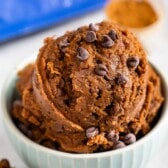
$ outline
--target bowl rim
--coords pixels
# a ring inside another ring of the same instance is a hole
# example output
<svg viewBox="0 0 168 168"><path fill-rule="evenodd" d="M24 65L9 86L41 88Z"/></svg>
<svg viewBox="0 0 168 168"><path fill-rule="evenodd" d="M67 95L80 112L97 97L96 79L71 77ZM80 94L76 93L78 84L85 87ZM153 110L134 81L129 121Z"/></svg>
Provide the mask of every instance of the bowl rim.
<svg viewBox="0 0 168 168"><path fill-rule="evenodd" d="M163 109L164 113L162 114L161 115L159 120L152 130L149 132L143 137L136 142L135 143L123 148L116 150L107 151L98 153L87 153L82 154L70 153L56 150L50 149L39 144L38 144L31 140L22 133L18 129L13 122L11 117L7 109L7 105L5 101L6 99L8 89L13 80L16 79L18 71L20 70L26 65L34 62L36 57L37 57L37 52L34 53L34 54L27 59L26 59L18 66L14 69L12 73L10 73L4 82L2 88L1 87L2 91L0 98L1 102L1 107L3 118L3 122L5 126L7 126L10 131L12 130L13 134L15 134L15 136L19 137L20 140L25 143L28 144L39 151L43 152L47 154L51 154L57 156L63 156L63 157L80 159L87 158L91 158L104 157L111 156L123 153L127 151L129 151L135 148L136 147L140 146L145 142L143 141L147 141L158 132L161 127L168 122L168 85L165 79L162 75L162 74L158 68L156 68L155 64L150 62L158 74L160 75L163 87L164 96L165 100L164 99Z"/></svg>

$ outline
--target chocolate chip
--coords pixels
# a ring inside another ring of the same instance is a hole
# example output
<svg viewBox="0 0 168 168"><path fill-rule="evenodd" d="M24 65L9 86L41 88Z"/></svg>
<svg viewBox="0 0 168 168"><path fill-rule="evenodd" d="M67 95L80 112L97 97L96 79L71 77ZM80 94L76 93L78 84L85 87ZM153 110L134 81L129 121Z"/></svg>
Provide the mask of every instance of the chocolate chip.
<svg viewBox="0 0 168 168"><path fill-rule="evenodd" d="M110 141L117 142L119 139L119 135L114 132L115 131L110 131L107 135L107 139Z"/></svg>
<svg viewBox="0 0 168 168"><path fill-rule="evenodd" d="M128 79L122 74L118 74L117 78L116 79L116 83L119 85L123 85L127 83Z"/></svg>
<svg viewBox="0 0 168 168"><path fill-rule="evenodd" d="M86 130L86 134L87 138L91 138L99 134L98 128L95 127L91 127Z"/></svg>
<svg viewBox="0 0 168 168"><path fill-rule="evenodd" d="M97 38L96 37L96 33L93 31L89 31L86 33L85 40L90 43L95 41Z"/></svg>
<svg viewBox="0 0 168 168"><path fill-rule="evenodd" d="M89 30L94 31L98 31L99 29L98 25L96 25L92 23L90 24L89 25Z"/></svg>
<svg viewBox="0 0 168 168"><path fill-rule="evenodd" d="M122 141L118 141L114 144L113 149L117 149L122 148L126 146L124 142Z"/></svg>
<svg viewBox="0 0 168 168"><path fill-rule="evenodd" d="M127 66L130 68L136 68L139 64L139 58L137 57L131 57L127 59Z"/></svg>
<svg viewBox="0 0 168 168"><path fill-rule="evenodd" d="M65 86L65 82L63 78L61 78L59 85L60 88L63 88Z"/></svg>
<svg viewBox="0 0 168 168"><path fill-rule="evenodd" d="M128 145L133 143L136 142L136 136L132 133L127 133L129 134L125 135L124 140L125 144L127 144Z"/></svg>
<svg viewBox="0 0 168 168"><path fill-rule="evenodd" d="M0 168L10 168L10 164L8 160L7 159L3 159L1 160L0 161Z"/></svg>
<svg viewBox="0 0 168 168"><path fill-rule="evenodd" d="M22 133L26 135L27 137L32 138L32 133L24 124L20 123L19 125L18 123L18 127L22 132Z"/></svg>
<svg viewBox="0 0 168 168"><path fill-rule="evenodd" d="M77 58L82 61L83 61L87 60L89 56L89 52L85 49L83 47L79 47L78 50Z"/></svg>
<svg viewBox="0 0 168 168"><path fill-rule="evenodd" d="M69 44L68 40L66 36L61 42L60 40L59 47L62 48L69 46L70 42Z"/></svg>
<svg viewBox="0 0 168 168"><path fill-rule="evenodd" d="M100 76L107 76L105 75L109 72L108 71L107 67L103 64L97 64L95 68L95 73Z"/></svg>
<svg viewBox="0 0 168 168"><path fill-rule="evenodd" d="M110 32L108 34L113 41L116 41L114 40L118 39L118 37L115 31L114 30L110 30Z"/></svg>
<svg viewBox="0 0 168 168"><path fill-rule="evenodd" d="M114 41L109 37L111 36L105 35L104 34L102 42L102 46L108 48L113 46L114 45Z"/></svg>

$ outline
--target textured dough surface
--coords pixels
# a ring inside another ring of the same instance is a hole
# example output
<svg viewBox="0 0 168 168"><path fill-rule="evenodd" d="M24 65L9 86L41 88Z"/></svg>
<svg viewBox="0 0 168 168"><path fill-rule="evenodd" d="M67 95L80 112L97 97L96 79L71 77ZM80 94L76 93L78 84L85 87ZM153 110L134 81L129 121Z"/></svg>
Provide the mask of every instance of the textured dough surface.
<svg viewBox="0 0 168 168"><path fill-rule="evenodd" d="M19 74L19 78L17 84L17 88L22 99L14 102L12 113L14 118L27 130L29 130L30 138L38 143L51 148L69 152L84 153L92 153L92 152L109 150L113 144L106 139L106 134L110 131L114 131L121 136L130 132L138 136L139 134L144 135L151 129L151 124L157 115L160 106L163 100L161 93L160 80L155 72L148 63L146 55L138 41L130 32L113 23L107 22L102 22L97 24L98 30L94 31L96 35L94 42L88 42L86 38L87 34L90 30L90 26L83 26L74 31L68 32L63 36L56 38L45 38L44 45L39 51L38 57L35 63L24 68ZM111 30L116 33L116 38L112 40L113 44L109 47L103 45L104 37L108 35ZM86 135L86 130L91 127L98 128L99 134L90 142ZM133 57L139 60L138 66L133 68L128 66L128 60ZM79 48L81 47L86 50L87 59L83 60L79 59ZM98 73L96 68L101 65ZM106 75L100 75L100 70Z"/></svg>

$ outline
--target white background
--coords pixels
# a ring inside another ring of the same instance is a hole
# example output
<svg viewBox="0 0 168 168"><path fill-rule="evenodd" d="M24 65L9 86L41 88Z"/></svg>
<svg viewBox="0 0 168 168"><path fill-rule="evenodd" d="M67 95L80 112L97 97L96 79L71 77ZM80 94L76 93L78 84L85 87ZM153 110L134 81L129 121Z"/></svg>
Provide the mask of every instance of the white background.
<svg viewBox="0 0 168 168"><path fill-rule="evenodd" d="M97 22L103 20L104 16L103 11L98 11L88 15L65 23L37 33L29 36L5 43L0 45L0 92L1 92L3 84L5 84L5 80L8 75L17 65L25 59L29 57L33 52L38 50L42 46L44 37L55 35L59 36L63 34L67 30L71 30L82 25L88 24L92 22ZM164 75L168 82L168 1L164 0L165 13L164 14L164 25L159 27L158 31L149 35L142 37L145 49L146 49L150 60L155 64ZM13 148L10 143L4 130L2 120L3 120L2 115L2 110L0 107L0 158L8 158L10 161L13 167L20 168L28 168L18 156ZM168 139L167 143L163 145L162 149L156 154L155 158L152 159L147 166L147 168L168 168Z"/></svg>

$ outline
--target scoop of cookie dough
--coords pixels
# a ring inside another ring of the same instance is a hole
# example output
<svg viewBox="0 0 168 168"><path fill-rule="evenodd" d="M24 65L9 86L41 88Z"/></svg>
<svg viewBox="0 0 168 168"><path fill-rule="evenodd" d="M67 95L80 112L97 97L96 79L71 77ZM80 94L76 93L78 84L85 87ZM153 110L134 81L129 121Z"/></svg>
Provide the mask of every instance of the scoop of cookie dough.
<svg viewBox="0 0 168 168"><path fill-rule="evenodd" d="M151 128L151 124L154 119L163 100L160 89L160 79L148 64L146 55L140 44L133 34L119 26L113 23L105 21L94 25L92 24L81 27L74 31L68 32L64 35L58 38L52 37L46 38L43 46L39 51L38 57L34 64L28 66L20 73L17 87L21 96L20 103L14 103L13 110L13 115L17 122L22 123L31 133L31 139L39 143L54 149L70 152L83 153L88 153L109 150L114 146L114 142L108 139L108 133L113 132L121 139L123 135L130 133L145 135ZM153 92L155 87L158 92ZM157 103L157 106L152 105Z"/></svg>

